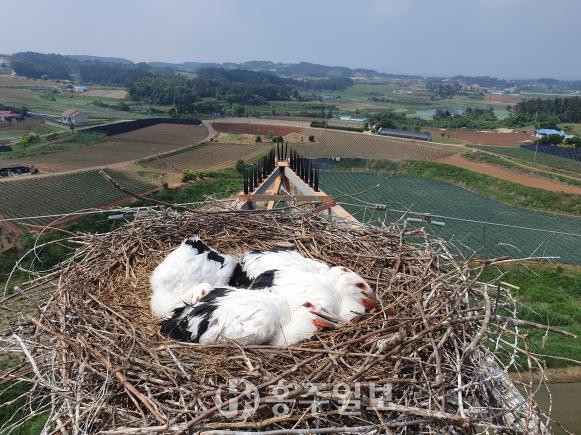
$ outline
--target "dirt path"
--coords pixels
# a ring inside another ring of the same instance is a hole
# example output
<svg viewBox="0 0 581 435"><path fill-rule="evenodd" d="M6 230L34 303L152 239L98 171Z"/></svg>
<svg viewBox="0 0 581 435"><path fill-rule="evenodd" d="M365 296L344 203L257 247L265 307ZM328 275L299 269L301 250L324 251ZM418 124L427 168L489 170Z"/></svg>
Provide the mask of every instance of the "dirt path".
<svg viewBox="0 0 581 435"><path fill-rule="evenodd" d="M455 154L450 156L439 159L439 162L449 164L466 169L492 176L526 186L544 189L549 191L570 193L578 195L581 195L581 187L555 182L539 177L520 173L496 166L491 164L474 162L463 159L460 154Z"/></svg>

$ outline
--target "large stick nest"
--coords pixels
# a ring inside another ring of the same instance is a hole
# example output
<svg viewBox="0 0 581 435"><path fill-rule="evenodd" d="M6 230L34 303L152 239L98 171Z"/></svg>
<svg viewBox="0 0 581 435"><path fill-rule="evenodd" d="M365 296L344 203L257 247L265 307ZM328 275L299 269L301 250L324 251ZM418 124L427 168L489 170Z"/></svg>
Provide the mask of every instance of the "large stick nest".
<svg viewBox="0 0 581 435"><path fill-rule="evenodd" d="M9 343L25 355L23 366L13 372L12 379L33 379L33 397L41 395L50 399L28 405L51 413L46 427L61 433L121 433L262 431L266 433L387 432L483 432L488 431L526 432L545 431L539 411L529 395L521 395L506 375L506 367L516 367L516 353L529 354L517 347L517 322L505 314L512 300L505 289L477 284L479 268L451 259L443 243L427 238L421 230L338 225L321 218L281 212L183 213L164 212L141 218L107 234L74 237L79 246L72 259L21 287L24 295L51 295L34 316L16 322ZM171 341L159 333L159 321L149 313L149 274L181 240L195 233L217 250L238 255L249 249L289 247L333 265L345 265L375 283L384 309L361 316L350 324L289 348L239 345L233 341L204 345Z"/></svg>

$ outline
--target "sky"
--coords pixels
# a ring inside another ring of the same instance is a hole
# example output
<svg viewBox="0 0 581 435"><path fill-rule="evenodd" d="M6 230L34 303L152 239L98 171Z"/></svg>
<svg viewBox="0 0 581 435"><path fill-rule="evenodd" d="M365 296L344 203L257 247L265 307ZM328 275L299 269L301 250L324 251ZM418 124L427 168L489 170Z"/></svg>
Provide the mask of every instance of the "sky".
<svg viewBox="0 0 581 435"><path fill-rule="evenodd" d="M31 51L123 57L134 61L197 62L240 62L250 60L270 60L280 62L305 62L376 69L381 72L445 76L456 75L487 75L504 78L536 78L581 79L581 35L578 22L581 12L581 0L97 0L28 0L10 2L10 6L2 9L0 53Z"/></svg>

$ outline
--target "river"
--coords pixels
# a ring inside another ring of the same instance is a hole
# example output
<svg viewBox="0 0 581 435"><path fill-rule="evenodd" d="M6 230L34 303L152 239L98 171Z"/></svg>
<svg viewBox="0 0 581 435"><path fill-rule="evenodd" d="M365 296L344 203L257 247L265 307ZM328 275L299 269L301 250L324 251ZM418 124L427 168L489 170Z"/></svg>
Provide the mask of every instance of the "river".
<svg viewBox="0 0 581 435"><path fill-rule="evenodd" d="M572 383L559 383L549 384L553 402L551 416L568 430L577 434L581 434L581 382L574 382ZM549 396L546 390L538 391L536 398L541 408L545 410L549 409ZM553 434L566 434L561 429L553 425L551 428Z"/></svg>

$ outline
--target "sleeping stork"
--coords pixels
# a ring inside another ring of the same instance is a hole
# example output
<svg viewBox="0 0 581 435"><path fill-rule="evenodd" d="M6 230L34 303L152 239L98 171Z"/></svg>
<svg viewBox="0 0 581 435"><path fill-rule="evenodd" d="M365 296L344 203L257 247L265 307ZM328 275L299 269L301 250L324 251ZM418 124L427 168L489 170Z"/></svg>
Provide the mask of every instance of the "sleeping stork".
<svg viewBox="0 0 581 435"><path fill-rule="evenodd" d="M195 235L183 241L180 246L169 254L155 269L150 279L150 283L152 288L151 309L154 314L160 317L167 317L172 313L173 309L187 303L193 303L197 297L202 297L202 290L208 291L214 287L228 285L248 285L249 281L245 277L240 266L234 257L226 254L220 254L210 248ZM196 286L206 282L206 287L196 288Z"/></svg>
<svg viewBox="0 0 581 435"><path fill-rule="evenodd" d="M242 258L240 263L243 271L249 279L254 279L264 272L269 270L290 271L325 272L331 268L323 262L305 257L296 251L283 249L274 249L269 251L255 251L247 252Z"/></svg>
<svg viewBox="0 0 581 435"><path fill-rule="evenodd" d="M256 278L251 285L250 289L268 289L286 299L295 302L307 298L318 303L321 308L347 322L368 309L381 308L381 302L365 279L347 268L339 266L330 268L325 272L320 272L289 270L271 270L263 273Z"/></svg>
<svg viewBox="0 0 581 435"><path fill-rule="evenodd" d="M333 316L318 308L316 304L307 299L297 305L291 303L277 294L266 289L256 290L223 287L214 289L200 300L197 305L186 305L175 309L171 318L162 323L161 332L177 340L204 343L212 342L221 339L233 339L244 345L265 344L280 346L291 345L307 339L314 335L317 330L336 327L336 320Z"/></svg>

